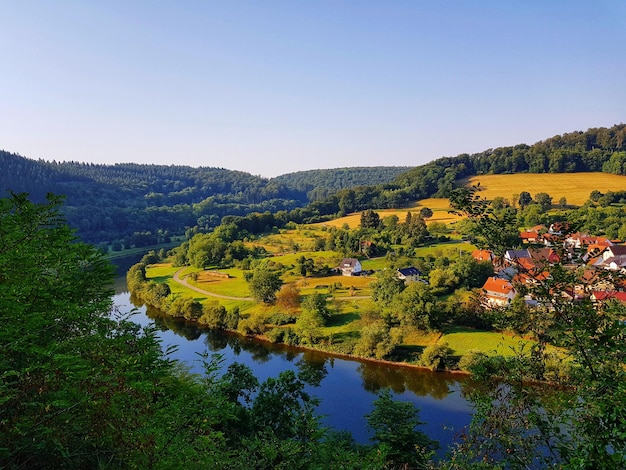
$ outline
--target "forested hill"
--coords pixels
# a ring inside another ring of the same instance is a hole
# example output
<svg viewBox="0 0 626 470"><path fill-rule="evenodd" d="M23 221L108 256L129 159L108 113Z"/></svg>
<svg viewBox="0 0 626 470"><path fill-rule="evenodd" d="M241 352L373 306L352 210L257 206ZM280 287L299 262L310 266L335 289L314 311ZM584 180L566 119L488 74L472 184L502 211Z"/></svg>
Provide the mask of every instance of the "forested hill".
<svg viewBox="0 0 626 470"><path fill-rule="evenodd" d="M442 158L403 174L394 182L396 187L408 192L410 198L421 198L435 195L447 197L456 181L467 177L484 174L529 173L549 173L602 172L621 174L626 174L626 125L620 124L609 128L591 128L584 132L578 131L555 136L531 145L522 144L513 146L491 149L471 155L463 154L450 158Z"/></svg>
<svg viewBox="0 0 626 470"><path fill-rule="evenodd" d="M464 178L481 174L532 173L605 172L619 174L626 174L626 124L621 124L608 128L594 128L555 136L531 145L522 144L486 150L475 154L461 154L455 157L445 157L415 168L402 174L391 183L343 190L313 205L319 208L320 214L347 213L373 208L390 208L399 207L412 201L430 197L448 197L453 189Z"/></svg>
<svg viewBox="0 0 626 470"><path fill-rule="evenodd" d="M273 178L273 181L306 193L309 201L316 201L324 198L340 190L360 186L386 184L392 181L400 175L414 167L394 166L376 166L374 167L356 167L329 169L322 169L302 171L286 174Z"/></svg>
<svg viewBox="0 0 626 470"><path fill-rule="evenodd" d="M133 164L102 165L71 162L51 162L30 159L0 150L0 191L4 196L8 190L18 193L27 192L35 202L42 202L48 192L66 196L65 213L70 225L76 228L82 239L93 243L118 240L129 246L161 242L170 236L183 234L187 228L207 229L218 225L224 215L242 216L252 212L274 212L302 207L311 201L306 194L312 189L290 175L283 178L268 179L242 172L219 168ZM310 172L309 176L322 190L333 191L354 185L373 184L391 180L407 168L395 170L345 169L335 170L318 170Z"/></svg>
<svg viewBox="0 0 626 470"><path fill-rule="evenodd" d="M595 171L626 174L626 125L621 124L608 128L597 128L555 136L531 145L524 144L487 150L476 154L462 154L455 157L443 158L405 172L403 167L361 167L299 172L268 179L246 173L218 168L129 164L102 165L67 162L60 163L29 159L0 150L0 191L28 192L35 201L42 201L48 192L66 196L65 214L70 225L76 228L82 239L90 243L119 241L123 245L143 246L167 240L170 235L181 235L187 231L208 230L219 224L224 216L243 216L256 212L281 213L259 225L258 230L292 220L299 223L318 220L322 217L368 209L400 207L414 200L435 196L447 197L460 180L473 175L491 173L549 172L553 173ZM327 191L339 191L326 197Z"/></svg>

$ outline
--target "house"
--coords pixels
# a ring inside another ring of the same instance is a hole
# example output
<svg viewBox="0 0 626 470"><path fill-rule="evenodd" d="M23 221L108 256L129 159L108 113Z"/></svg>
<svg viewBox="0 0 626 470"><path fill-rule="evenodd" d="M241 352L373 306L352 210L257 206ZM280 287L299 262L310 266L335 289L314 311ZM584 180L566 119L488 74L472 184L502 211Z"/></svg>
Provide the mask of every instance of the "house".
<svg viewBox="0 0 626 470"><path fill-rule="evenodd" d="M362 267L358 259L352 258L344 258L341 262L338 269L341 271L343 276L349 276L358 275L362 271Z"/></svg>
<svg viewBox="0 0 626 470"><path fill-rule="evenodd" d="M561 236L558 234L550 233L547 233L543 234L542 239L543 245L550 247L551 246L560 245L561 243Z"/></svg>
<svg viewBox="0 0 626 470"><path fill-rule="evenodd" d="M571 248L580 249L586 247L590 245L599 245L605 247L613 246L615 244L613 242L605 237L597 237L591 236L587 234L583 234L579 232L571 235L565 239L564 244L565 248Z"/></svg>
<svg viewBox="0 0 626 470"><path fill-rule="evenodd" d="M504 257L505 261L509 263L517 263L521 259L526 258L530 259L531 257L530 252L526 249L518 250L514 249L506 250Z"/></svg>
<svg viewBox="0 0 626 470"><path fill-rule="evenodd" d="M547 247L541 248L530 248L527 250L532 260L536 262L553 264L561 262L561 257L556 251L551 248Z"/></svg>
<svg viewBox="0 0 626 470"><path fill-rule="evenodd" d="M495 277L489 277L483 286L484 296L486 304L491 307L508 306L516 295L516 293L510 281Z"/></svg>
<svg viewBox="0 0 626 470"><path fill-rule="evenodd" d="M594 291L590 297L593 302L602 302L613 299L620 301L622 303L626 303L626 292L610 291Z"/></svg>
<svg viewBox="0 0 626 470"><path fill-rule="evenodd" d="M596 258L592 258L589 262L589 265L597 268L601 268L613 271L618 271L626 269L626 245L614 245L603 248L605 249ZM595 250L590 254L596 254L599 252Z"/></svg>
<svg viewBox="0 0 626 470"><path fill-rule="evenodd" d="M614 257L626 256L626 245L614 245L606 247L602 253L602 257L604 261Z"/></svg>
<svg viewBox="0 0 626 470"><path fill-rule="evenodd" d="M488 250L484 250L476 249L471 254L474 260L481 262L484 261L488 261L493 262L494 260L494 256L492 252Z"/></svg>
<svg viewBox="0 0 626 470"><path fill-rule="evenodd" d="M541 236L538 232L532 231L524 231L520 233L520 237L524 243L537 243L541 241Z"/></svg>
<svg viewBox="0 0 626 470"><path fill-rule="evenodd" d="M406 284L420 280L420 277L422 274L420 270L414 267L403 268L397 269L397 277L405 282Z"/></svg>

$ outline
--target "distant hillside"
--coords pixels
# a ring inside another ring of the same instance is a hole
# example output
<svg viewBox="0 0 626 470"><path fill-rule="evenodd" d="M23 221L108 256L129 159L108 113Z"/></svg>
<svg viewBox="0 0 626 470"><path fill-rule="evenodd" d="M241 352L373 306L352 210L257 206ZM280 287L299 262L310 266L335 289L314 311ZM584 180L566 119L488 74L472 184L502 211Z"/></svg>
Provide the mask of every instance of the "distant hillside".
<svg viewBox="0 0 626 470"><path fill-rule="evenodd" d="M600 172L590 173L585 173L538 174L518 173L520 174L486 175L474 176L461 182L471 185L479 184L480 188L479 196L492 201L495 197L501 197L510 201L515 201L517 196L523 191L528 191L532 197L539 193L548 193L556 204L564 197L567 205L580 206L589 200L591 192L597 190L603 193L614 193L626 191L626 176Z"/></svg>
<svg viewBox="0 0 626 470"><path fill-rule="evenodd" d="M272 179L290 188L306 193L309 201L313 202L324 198L340 190L361 186L382 184L391 182L400 175L414 167L391 166L377 166L373 167L357 167L330 169L318 169L289 173Z"/></svg>
<svg viewBox="0 0 626 470"><path fill-rule="evenodd" d="M455 157L441 158L403 173L391 183L341 190L325 199L311 204L322 214L346 214L371 208L379 209L401 207L419 199L448 197L454 188L467 178L478 175L493 174L602 172L622 175L626 175L626 124L620 124L609 128L593 128L584 132L579 131L549 138L531 145L521 144L514 146L490 149L474 154L462 154Z"/></svg>
<svg viewBox="0 0 626 470"><path fill-rule="evenodd" d="M362 167L304 171L268 179L242 172L216 168L133 164L101 165L70 162L61 163L30 159L0 150L0 191L28 192L35 201L42 201L49 192L66 196L65 212L70 225L76 228L82 239L91 243L117 241L124 245L142 246L167 240L169 236L208 230L219 224L224 216L242 217L255 212L276 214L256 228L251 232L292 221L306 223L366 209L402 208L417 200L432 197L446 197L463 179L476 175L518 173L602 172L626 175L626 125L621 124L608 128L600 128L556 136L529 146L524 144L487 150L473 155L463 154L449 158L442 158L412 169L401 167Z"/></svg>
<svg viewBox="0 0 626 470"><path fill-rule="evenodd" d="M51 162L30 159L0 150L0 192L4 197L7 191L26 192L37 202L43 201L47 193L66 195L65 213L70 225L75 227L83 240L94 243L105 241L120 240L127 245L149 244L159 242L172 235L181 235L189 228L208 229L219 224L225 215L243 216L251 212L274 212L302 207L310 202L306 192L312 192L310 186L304 183L303 173L323 191L333 191L358 185L373 184L391 180L407 169L362 169L314 170L268 179L242 172L219 168L132 164L101 165L72 162Z"/></svg>
<svg viewBox="0 0 626 470"><path fill-rule="evenodd" d="M626 127L625 123L608 128L594 128L555 136L529 146L525 144L486 150L475 154L461 154L455 157L438 159L428 164L414 169L398 177L394 184L408 193L411 198L419 199L432 196L447 197L457 181L474 175L518 173L557 173L602 172L618 174L626 174Z"/></svg>
<svg viewBox="0 0 626 470"><path fill-rule="evenodd" d="M153 243L171 235L184 233L185 229L196 226L208 228L219 224L223 215L244 215L252 211L269 211L288 210L305 205L308 201L304 193L247 173L217 168L128 164L100 165L70 162L61 163L32 160L0 150L0 191L28 192L35 201L42 201L49 192L66 196L65 212L69 222L83 239L90 242L108 241L119 239L129 244Z"/></svg>

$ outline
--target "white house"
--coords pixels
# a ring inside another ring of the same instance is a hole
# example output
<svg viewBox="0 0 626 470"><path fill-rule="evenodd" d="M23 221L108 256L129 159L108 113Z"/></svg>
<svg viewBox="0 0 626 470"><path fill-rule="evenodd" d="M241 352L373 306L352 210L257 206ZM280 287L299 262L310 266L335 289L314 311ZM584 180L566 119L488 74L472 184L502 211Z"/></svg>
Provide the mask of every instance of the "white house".
<svg viewBox="0 0 626 470"><path fill-rule="evenodd" d="M417 268L413 267L403 268L397 269L397 277L401 280L403 280L406 284L420 280L422 273Z"/></svg>
<svg viewBox="0 0 626 470"><path fill-rule="evenodd" d="M515 296L517 294L509 280L493 277L489 277L483 286L484 295L487 305L492 307L499 306L508 306Z"/></svg>
<svg viewBox="0 0 626 470"><path fill-rule="evenodd" d="M339 266L343 276L348 276L357 275L362 271L362 267L358 259L352 258L344 258Z"/></svg>

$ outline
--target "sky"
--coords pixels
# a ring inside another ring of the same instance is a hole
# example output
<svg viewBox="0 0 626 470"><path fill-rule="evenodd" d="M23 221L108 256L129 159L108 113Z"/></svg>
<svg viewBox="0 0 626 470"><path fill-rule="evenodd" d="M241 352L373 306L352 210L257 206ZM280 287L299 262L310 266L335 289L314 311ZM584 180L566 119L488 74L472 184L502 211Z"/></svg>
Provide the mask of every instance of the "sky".
<svg viewBox="0 0 626 470"><path fill-rule="evenodd" d="M483 0L479 1L363 0L221 0L104 0L0 0L0 148L33 159L103 163L137 163L218 167L269 177L309 169L363 166L418 166L439 158L523 143L530 144L560 134L596 127L608 127L626 121L626 3L622 0Z"/></svg>

